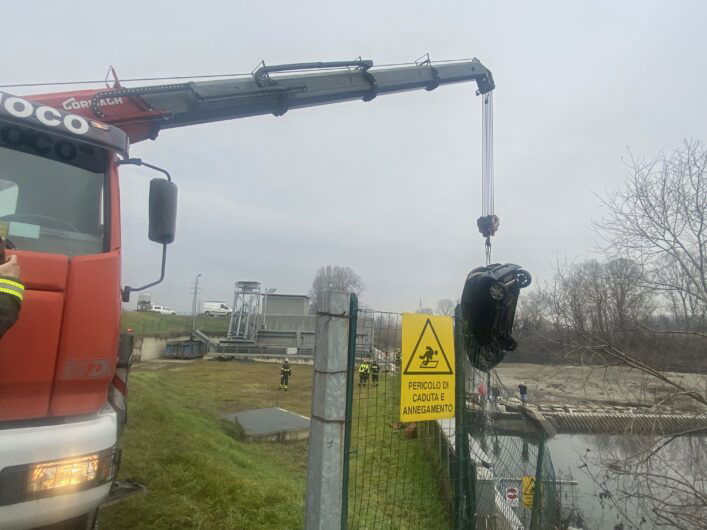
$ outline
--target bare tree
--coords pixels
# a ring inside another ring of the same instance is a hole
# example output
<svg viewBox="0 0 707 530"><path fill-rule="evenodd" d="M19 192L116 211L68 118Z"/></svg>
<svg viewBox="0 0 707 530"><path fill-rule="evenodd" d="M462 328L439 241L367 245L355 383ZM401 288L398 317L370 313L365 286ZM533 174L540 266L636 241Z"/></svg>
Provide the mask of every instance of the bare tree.
<svg viewBox="0 0 707 530"><path fill-rule="evenodd" d="M559 263L556 270L557 281L560 292L559 297L550 304L552 310L558 312L554 319L562 318L576 330L582 332L590 332L608 341L616 342L629 324L644 319L650 312L650 293L643 285L640 266L621 257L607 261L589 260L571 265ZM548 294L546 289L541 289L547 301ZM553 289L553 295L558 296L557 289Z"/></svg>
<svg viewBox="0 0 707 530"><path fill-rule="evenodd" d="M536 288L528 292L523 293L518 302L515 315L513 330L513 334L520 344L520 352L533 357L536 361L544 362L552 358L553 347L547 337L552 333L551 324L548 318L544 300L541 293Z"/></svg>
<svg viewBox="0 0 707 530"><path fill-rule="evenodd" d="M668 155L662 153L650 160L631 156L628 164L629 174L622 189L601 198L608 214L594 223L596 228L607 244L603 250L609 255L623 258L642 267L641 280L644 286L662 295L666 310L672 312L683 331L704 332L706 323L707 311L707 153L704 143L697 141L685 141L683 145Z"/></svg>
<svg viewBox="0 0 707 530"><path fill-rule="evenodd" d="M604 262L593 260L572 264L558 263L553 281L538 285L538 295L531 309L542 316L531 325L547 334L547 343L553 343L563 356L603 365L607 370L618 365L638 370L672 389L652 406L656 409L687 397L690 404L704 412L707 402L700 388L693 388L676 375L657 369L652 363L638 358L642 351L653 345L644 339L664 338L641 327L630 330L623 329L627 322L647 322L651 317L652 292L647 289L641 276L642 268L622 257ZM590 478L601 488L599 498L613 506L625 521L635 527L704 528L707 514L707 484L704 440L698 437L691 438L688 431L676 435L634 438L615 440L585 455L583 468ZM679 466L674 455L681 455L695 443L698 451L691 452L691 460ZM704 343L699 336L683 337L697 345L698 355L704 358ZM674 343L668 352L673 356L676 348Z"/></svg>
<svg viewBox="0 0 707 530"><path fill-rule="evenodd" d="M445 298L438 301L437 304L437 314L444 316L453 316L455 311L455 303L450 299Z"/></svg>
<svg viewBox="0 0 707 530"><path fill-rule="evenodd" d="M617 265L613 262L603 263L592 260L575 264L559 263L552 282L543 284L537 288L542 301L542 313L551 331L547 336L547 340L555 344L563 357L572 357L584 362L589 355L591 362L607 365L624 365L650 375L673 388L675 392L672 398L684 396L703 406L707 406L707 400L698 389L688 388L680 381L657 368L645 355L641 358L635 353L645 349L645 344L637 343L637 332L620 328L627 319L645 321L645 305L650 295L632 283L640 281L631 273L626 273L633 268L627 264ZM608 281L626 283L622 287L609 285ZM616 273L617 267L625 272ZM700 354L704 358L703 347Z"/></svg>
<svg viewBox="0 0 707 530"><path fill-rule="evenodd" d="M654 403L654 409L683 400L703 412L707 409L707 397L678 376L661 369L660 363L680 356L687 359L691 370L703 368L707 351L705 347L707 306L707 152L701 142L689 141L669 155L661 153L653 160L630 158L630 174L621 189L601 199L608 214L594 225L605 241L604 258L576 263L558 263L553 279L537 286L538 294L531 307L519 306L519 329L533 328L544 335L559 356L609 367L619 365L639 370L672 390ZM705 528L707 517L704 452L681 471L668 458L679 437L654 438L649 445L628 444L629 451L613 454L609 448L587 458L596 458L594 469L601 465L602 473L591 477L604 488L605 497L625 516L630 516L625 507L645 504L641 517L652 519L632 521L639 527Z"/></svg>
<svg viewBox="0 0 707 530"><path fill-rule="evenodd" d="M358 274L353 271L350 267L326 265L319 268L315 275L310 292L311 304L310 311L314 313L318 311L321 293L326 290L337 290L351 292L360 297L365 291L365 284Z"/></svg>

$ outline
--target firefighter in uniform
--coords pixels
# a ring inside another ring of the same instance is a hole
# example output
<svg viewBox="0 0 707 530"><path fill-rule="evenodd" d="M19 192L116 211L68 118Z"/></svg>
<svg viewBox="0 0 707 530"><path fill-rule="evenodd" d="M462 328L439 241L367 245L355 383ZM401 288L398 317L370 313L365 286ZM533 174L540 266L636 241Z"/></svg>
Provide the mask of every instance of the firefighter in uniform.
<svg viewBox="0 0 707 530"><path fill-rule="evenodd" d="M23 299L24 291L24 285L19 281L20 272L20 268L17 262L17 257L14 255L5 258L4 253L4 243L0 237L0 241L2 265L0 265L0 338L11 328L18 319Z"/></svg>
<svg viewBox="0 0 707 530"><path fill-rule="evenodd" d="M378 364L375 360L371 363L370 367L371 377L371 381L374 386L378 386L379 378L379 371L380 369Z"/></svg>
<svg viewBox="0 0 707 530"><path fill-rule="evenodd" d="M288 388L289 377L291 376L291 370L288 359L284 359L281 368L280 388L287 392Z"/></svg>
<svg viewBox="0 0 707 530"><path fill-rule="evenodd" d="M370 373L370 368L367 361L362 361L359 367L359 382L358 386L365 386L368 379L369 371Z"/></svg>

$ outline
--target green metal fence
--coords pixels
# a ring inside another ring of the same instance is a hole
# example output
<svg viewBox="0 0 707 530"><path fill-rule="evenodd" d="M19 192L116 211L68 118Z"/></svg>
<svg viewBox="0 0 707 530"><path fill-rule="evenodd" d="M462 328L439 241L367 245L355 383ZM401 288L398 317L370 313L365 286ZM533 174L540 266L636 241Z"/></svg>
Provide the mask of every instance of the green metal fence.
<svg viewBox="0 0 707 530"><path fill-rule="evenodd" d="M443 441L445 434L442 429L416 424L400 424L398 420L400 392L399 363L401 314L354 310L356 321L351 323L350 334L359 338L350 342L347 425L345 479L349 482L344 497L345 527L358 529L379 528L450 528L451 517L452 489L448 481L440 480L440 473L448 472L449 466L442 463L452 457ZM362 359L376 360L380 370L376 379L371 373L366 382L359 377L358 368ZM437 452L435 459L430 456L432 450ZM362 345L362 336L366 342Z"/></svg>
<svg viewBox="0 0 707 530"><path fill-rule="evenodd" d="M467 359L461 321L456 318L455 335L456 363L456 417L447 419L404 424L399 422L400 386L400 354L402 331L402 315L356 308L355 296L352 302L349 348L342 527L351 529L422 528L458 529L465 528L542 529L559 528L559 500L555 492L555 478L551 459L543 438L534 432L522 437L498 431L494 423L494 411L515 404L512 391L503 387L494 374L474 369ZM371 375L364 381L357 370L364 359L378 364L380 369L376 382ZM502 392L498 400L478 389L481 383L488 385L490 380ZM523 477L532 478L537 486L531 495L523 495ZM518 499L512 499L515 487Z"/></svg>

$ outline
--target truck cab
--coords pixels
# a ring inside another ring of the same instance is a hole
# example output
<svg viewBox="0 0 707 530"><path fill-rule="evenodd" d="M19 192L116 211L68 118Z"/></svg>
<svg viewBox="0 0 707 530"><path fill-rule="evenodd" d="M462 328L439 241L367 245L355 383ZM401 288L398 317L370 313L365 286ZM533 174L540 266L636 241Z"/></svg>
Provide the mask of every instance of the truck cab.
<svg viewBox="0 0 707 530"><path fill-rule="evenodd" d="M129 348L119 355L121 306L121 248L118 155L127 156L128 138L121 129L0 92L0 233L19 260L25 293L19 319L0 341L0 529L31 528L89 516L107 496L117 470L120 451L118 442L124 410Z"/></svg>

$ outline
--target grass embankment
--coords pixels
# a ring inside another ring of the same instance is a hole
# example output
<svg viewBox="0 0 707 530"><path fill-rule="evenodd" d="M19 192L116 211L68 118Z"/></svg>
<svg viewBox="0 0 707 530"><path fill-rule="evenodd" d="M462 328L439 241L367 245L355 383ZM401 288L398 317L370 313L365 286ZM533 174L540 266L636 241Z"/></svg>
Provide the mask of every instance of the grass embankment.
<svg viewBox="0 0 707 530"><path fill-rule="evenodd" d="M149 492L102 511L102 527L108 529L294 529L303 528L307 457L307 442L255 443L241 440L233 427L219 419L222 413L276 405L280 365L273 363L202 362L147 364L131 373L129 396L129 422L125 433L123 459L120 476L137 480L148 487ZM378 388L356 389L354 400L353 458L351 468L351 490L357 492L349 503L356 517L352 528L437 528L445 525L442 505L435 496L437 479L419 440L406 440L402 432L391 428L390 421L398 406L391 393L398 381L392 379ZM294 365L289 393L279 392L279 406L306 416L310 414L312 366ZM369 425L362 429L364 416ZM376 411L364 412L370 406Z"/></svg>
<svg viewBox="0 0 707 530"><path fill-rule="evenodd" d="M379 386L355 387L353 399L351 456L349 487L349 526L353 529L376 529L409 528L442 529L450 527L440 473L444 472L423 445L437 440L423 440L429 434L426 430L419 428L414 438L407 438L403 430L393 428L393 424L399 417L400 377L393 374L381 374Z"/></svg>
<svg viewBox="0 0 707 530"><path fill-rule="evenodd" d="M124 332L130 327L136 335L150 335L165 336L176 335L190 332L192 328L192 316L166 315L149 312L123 311L121 321L121 328ZM196 328L205 332L227 333L229 323L229 319L225 317L213 317L197 316Z"/></svg>
<svg viewBox="0 0 707 530"><path fill-rule="evenodd" d="M285 444L245 442L234 439L234 430L219 419L222 412L274 406L279 379L279 366L274 364L223 363L204 361L198 363L173 365L158 371L137 370L131 375L129 397L129 422L125 434L121 477L130 477L146 485L150 492L102 511L102 527L109 529L253 529L257 528L278 529L301 528L303 523L307 450L306 441ZM309 416L311 390L311 367L293 366L293 379L289 393L280 393L279 406Z"/></svg>

